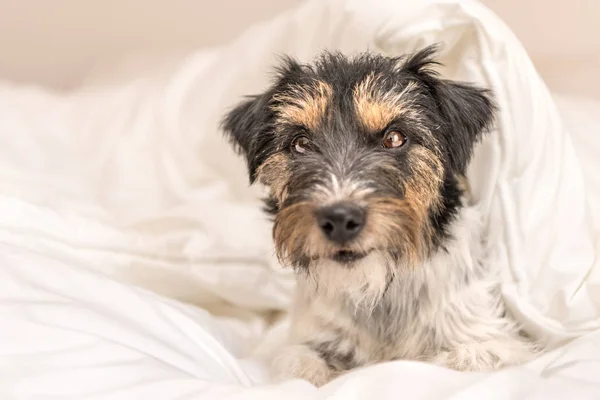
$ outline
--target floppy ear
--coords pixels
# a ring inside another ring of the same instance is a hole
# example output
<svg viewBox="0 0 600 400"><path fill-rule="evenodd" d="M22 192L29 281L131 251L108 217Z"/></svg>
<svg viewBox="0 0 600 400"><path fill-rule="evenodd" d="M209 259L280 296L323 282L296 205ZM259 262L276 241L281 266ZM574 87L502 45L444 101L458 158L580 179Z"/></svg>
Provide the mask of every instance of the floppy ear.
<svg viewBox="0 0 600 400"><path fill-rule="evenodd" d="M266 147L271 138L272 124L273 116L269 106L270 93L266 93L261 95L249 97L249 99L239 104L229 112L225 116L222 123L222 128L225 134L230 140L235 149L245 157L249 172L250 183L254 183L257 169L264 160L260 155L260 149Z"/></svg>
<svg viewBox="0 0 600 400"><path fill-rule="evenodd" d="M221 126L236 150L246 157L249 172L250 184L255 182L257 169L276 148L273 148L274 130L273 122L275 116L271 106L274 94L280 89L297 81L302 73L302 66L290 57L284 57L282 64L277 70L276 83L265 93L255 96L249 96L247 100L239 104L225 115Z"/></svg>
<svg viewBox="0 0 600 400"><path fill-rule="evenodd" d="M480 141L484 133L488 132L493 123L496 109L491 93L487 90L466 84L448 81L441 81L436 91L440 109L446 126L441 130L445 137L450 164L457 173L464 174L469 163L476 143Z"/></svg>
<svg viewBox="0 0 600 400"><path fill-rule="evenodd" d="M415 74L426 87L435 100L440 119L440 125L439 134L447 151L449 162L452 169L459 174L464 174L472 156L474 146L491 127L495 119L496 106L490 91L466 83L456 82L439 78L437 73L430 68L431 65L439 64L432 60L437 50L437 46L433 45L421 50L406 61L405 68Z"/></svg>

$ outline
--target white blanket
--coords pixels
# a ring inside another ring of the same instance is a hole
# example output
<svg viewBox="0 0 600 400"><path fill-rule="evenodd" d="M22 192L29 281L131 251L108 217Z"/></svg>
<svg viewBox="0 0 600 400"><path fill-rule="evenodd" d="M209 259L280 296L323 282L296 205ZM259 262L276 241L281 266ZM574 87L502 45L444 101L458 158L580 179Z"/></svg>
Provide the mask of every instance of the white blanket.
<svg viewBox="0 0 600 400"><path fill-rule="evenodd" d="M247 33L229 45L158 65L136 64L94 76L82 89L64 95L4 83L0 92L0 399L62 398L127 399L224 398L418 398L597 398L600 388L600 255L599 188L596 176L600 105L588 112L563 99L567 128L562 122L554 102L516 38L495 16L477 2L452 0L403 1L315 0ZM476 82L494 88L501 110L496 130L479 148L469 174L492 246L491 260L504 272L503 294L510 308L531 333L554 349L528 365L491 374L460 373L402 360L355 371L318 390L301 380L269 386L260 356L274 347L284 325L267 334L268 310L287 310L294 278L274 261L269 223L259 210L258 188L248 188L243 161L236 157L217 131L220 117L242 95L262 90L279 53L288 53L306 61L325 47L350 52L369 49L391 55L407 52L434 42L444 42L442 57L447 77Z"/></svg>

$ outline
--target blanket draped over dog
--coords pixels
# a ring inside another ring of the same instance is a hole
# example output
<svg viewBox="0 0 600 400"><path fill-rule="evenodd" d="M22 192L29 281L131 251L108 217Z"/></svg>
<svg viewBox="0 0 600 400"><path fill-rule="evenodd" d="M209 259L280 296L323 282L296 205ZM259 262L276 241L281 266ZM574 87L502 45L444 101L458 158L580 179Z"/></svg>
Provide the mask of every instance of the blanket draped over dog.
<svg viewBox="0 0 600 400"><path fill-rule="evenodd" d="M0 397L7 399L54 395L59 397L107 399L162 398L255 398L259 399L362 398L471 398L519 398L525 395L546 399L587 396L600 391L600 223L597 219L599 186L589 178L599 162L579 149L548 91L517 39L491 12L477 2L452 0L402 1L314 0L269 22L253 28L227 46L203 51L152 69L138 64L133 76L123 69L95 77L74 93L62 95L2 83L0 95ZM351 372L319 390L300 380L269 386L260 356L271 350L285 325L266 331L272 311L286 311L295 285L291 271L280 269L273 254L269 221L261 214L258 189L248 187L245 167L218 132L219 117L244 94L263 91L279 54L287 53L306 61L325 48L350 53L369 49L388 55L404 54L437 42L441 43L442 73L449 78L475 82L494 89L500 110L495 129L478 148L468 174L489 242L488 260L503 272L503 294L509 309L532 335L546 343L552 351L525 366L489 374L458 373L429 365L400 361ZM573 128L586 131L590 146L599 146L597 123Z"/></svg>

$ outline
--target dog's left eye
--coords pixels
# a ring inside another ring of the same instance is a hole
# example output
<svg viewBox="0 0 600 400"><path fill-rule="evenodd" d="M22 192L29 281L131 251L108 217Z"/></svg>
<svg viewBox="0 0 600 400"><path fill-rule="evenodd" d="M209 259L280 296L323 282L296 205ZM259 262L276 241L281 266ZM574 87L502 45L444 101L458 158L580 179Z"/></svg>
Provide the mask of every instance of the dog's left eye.
<svg viewBox="0 0 600 400"><path fill-rule="evenodd" d="M397 148L402 146L406 143L407 139L405 135L398 131L390 131L384 136L383 145L387 148Z"/></svg>
<svg viewBox="0 0 600 400"><path fill-rule="evenodd" d="M292 150L298 153L302 154L306 152L307 151L310 144L309 140L306 136L302 135L303 136L299 136L294 139L291 145Z"/></svg>

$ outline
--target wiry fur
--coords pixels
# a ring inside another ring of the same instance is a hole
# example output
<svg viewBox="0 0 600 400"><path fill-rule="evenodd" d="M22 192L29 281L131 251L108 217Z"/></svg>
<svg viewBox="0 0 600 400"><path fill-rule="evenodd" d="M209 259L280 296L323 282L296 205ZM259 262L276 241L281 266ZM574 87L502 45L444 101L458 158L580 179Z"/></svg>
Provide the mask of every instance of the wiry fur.
<svg viewBox="0 0 600 400"><path fill-rule="evenodd" d="M300 275L294 306L290 342L294 352L282 352L275 358L273 370L277 378L295 376L310 379L315 383L326 382L346 370L387 360L407 359L431 362L457 370L487 371L529 360L534 351L534 345L520 334L518 325L506 315L498 289L499 277L482 263L478 214L470 208L463 211L453 227L446 249L437 253L418 268L398 268L394 263L379 256L368 257L360 261L361 265L351 269L333 265L322 265L324 271L315 277ZM330 369L314 369L313 363L307 363L304 370L298 368L296 357L300 351L298 346L304 346L302 352L316 354L328 362ZM379 265L387 265L393 280L383 275Z"/></svg>
<svg viewBox="0 0 600 400"><path fill-rule="evenodd" d="M506 315L499 291L499 276L483 262L481 233L475 211L463 208L466 184L464 174L475 144L493 122L494 105L489 92L470 85L444 80L431 70L435 48L430 47L409 57L389 58L368 53L354 58L327 53L312 65L302 65L287 59L271 89L261 95L254 96L231 111L224 120L224 128L235 146L247 159L251 183L257 179L271 189L266 208L274 217L273 236L280 261L296 270L298 283L288 348L274 360L273 369L279 377L301 377L319 385L352 368L387 360L408 359L427 361L460 370L488 370L521 362L533 354L535 346L520 334L517 324ZM318 221L324 209L342 204L358 208L365 217L356 236L344 242L332 241ZM397 148L384 148L383 140L389 132L401 132L407 140ZM293 151L297 137L305 138L303 151Z"/></svg>

